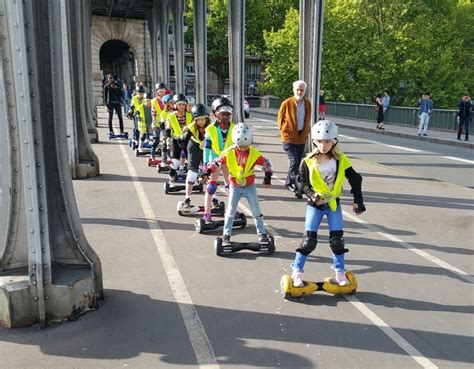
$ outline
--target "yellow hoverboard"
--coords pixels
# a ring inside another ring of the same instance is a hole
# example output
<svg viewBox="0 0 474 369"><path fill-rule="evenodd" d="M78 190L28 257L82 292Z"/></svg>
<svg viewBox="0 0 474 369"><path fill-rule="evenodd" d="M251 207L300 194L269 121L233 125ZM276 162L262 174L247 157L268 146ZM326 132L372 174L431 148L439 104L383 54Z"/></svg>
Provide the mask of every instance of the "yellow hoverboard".
<svg viewBox="0 0 474 369"><path fill-rule="evenodd" d="M348 294L354 294L357 289L357 281L353 272L346 272L346 276L350 283L348 286L340 286L334 278L327 278L322 282L303 281L304 285L301 287L294 287L290 275L283 275L280 282L281 292L282 296L286 299L299 298L306 296L318 291L324 291L333 294L339 294L343 295Z"/></svg>

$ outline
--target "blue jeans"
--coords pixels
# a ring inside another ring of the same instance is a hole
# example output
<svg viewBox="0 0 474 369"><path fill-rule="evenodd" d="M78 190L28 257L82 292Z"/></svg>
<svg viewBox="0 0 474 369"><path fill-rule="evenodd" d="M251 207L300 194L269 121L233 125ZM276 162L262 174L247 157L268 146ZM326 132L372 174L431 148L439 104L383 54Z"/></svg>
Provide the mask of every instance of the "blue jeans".
<svg viewBox="0 0 474 369"><path fill-rule="evenodd" d="M257 230L258 235L262 235L266 233L260 207L255 184L245 187L237 187L230 183L228 206L226 213L223 235L228 236L232 236L232 230L234 217L237 210L237 206L242 196L247 199Z"/></svg>
<svg viewBox="0 0 474 369"><path fill-rule="evenodd" d="M285 186L296 186L296 177L298 173L299 167L304 155L305 145L303 144L293 144L283 143L282 145L285 152L287 153L289 161L289 167L287 177L285 182Z"/></svg>
<svg viewBox="0 0 474 369"><path fill-rule="evenodd" d="M422 112L420 116L420 121L418 129L418 134L426 134L428 128L430 117L429 113L425 112Z"/></svg>
<svg viewBox="0 0 474 369"><path fill-rule="evenodd" d="M308 231L316 232L318 231L323 218L326 214L329 231L334 231L343 230L343 223L342 210L339 204L335 212L332 212L327 204L321 206L321 210L308 205L306 210L305 227L305 232ZM334 269L344 271L345 269L345 265L344 254L336 255L332 254ZM306 259L304 256L297 252L293 266L296 270L303 271L304 263Z"/></svg>
<svg viewBox="0 0 474 369"><path fill-rule="evenodd" d="M130 100L124 100L123 105L124 103L124 114L127 114L129 110L130 106Z"/></svg>

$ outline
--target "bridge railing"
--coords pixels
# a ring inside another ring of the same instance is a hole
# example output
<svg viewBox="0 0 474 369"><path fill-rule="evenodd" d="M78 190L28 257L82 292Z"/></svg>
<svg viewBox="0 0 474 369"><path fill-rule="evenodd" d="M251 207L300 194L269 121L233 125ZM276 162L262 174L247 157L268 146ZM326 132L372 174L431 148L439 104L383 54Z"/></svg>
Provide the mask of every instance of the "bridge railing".
<svg viewBox="0 0 474 369"><path fill-rule="evenodd" d="M328 115L361 120L376 120L377 116L375 109L375 105L367 104L337 103L339 102L326 102L326 112ZM418 126L418 109L414 107L406 107L390 106L386 112L385 117L385 122L399 125L412 126ZM457 131L457 110L434 109L431 115L429 124L431 129L436 129L440 130L453 131Z"/></svg>

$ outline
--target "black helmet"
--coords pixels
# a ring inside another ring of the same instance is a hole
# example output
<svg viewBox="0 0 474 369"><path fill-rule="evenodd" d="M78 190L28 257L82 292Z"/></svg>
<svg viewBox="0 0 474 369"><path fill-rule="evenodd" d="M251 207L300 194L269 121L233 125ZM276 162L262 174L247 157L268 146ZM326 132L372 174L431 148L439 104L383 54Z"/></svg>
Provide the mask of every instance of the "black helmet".
<svg viewBox="0 0 474 369"><path fill-rule="evenodd" d="M223 96L220 97L215 99L212 103L212 110L215 114L217 110L217 109L221 107L222 106L227 106L233 109L232 102L227 97Z"/></svg>
<svg viewBox="0 0 474 369"><path fill-rule="evenodd" d="M165 84L163 83L157 83L155 86L155 91L158 90L164 90L162 89L166 90L167 88Z"/></svg>
<svg viewBox="0 0 474 369"><path fill-rule="evenodd" d="M135 90L136 90L137 93L145 93L146 91L144 86L137 86Z"/></svg>
<svg viewBox="0 0 474 369"><path fill-rule="evenodd" d="M197 104L193 106L191 112L193 119L195 119L201 117L208 117L209 115L209 113L207 107L203 104Z"/></svg>
<svg viewBox="0 0 474 369"><path fill-rule="evenodd" d="M187 99L185 95L180 93L173 96L173 103L176 104L179 102L185 102L187 105Z"/></svg>

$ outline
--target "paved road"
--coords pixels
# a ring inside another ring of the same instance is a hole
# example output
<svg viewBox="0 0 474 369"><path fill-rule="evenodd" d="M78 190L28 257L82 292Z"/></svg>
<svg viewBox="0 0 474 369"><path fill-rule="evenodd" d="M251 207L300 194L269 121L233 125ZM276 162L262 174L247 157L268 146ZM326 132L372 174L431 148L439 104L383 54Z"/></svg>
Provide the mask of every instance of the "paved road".
<svg viewBox="0 0 474 369"><path fill-rule="evenodd" d="M258 147L273 161L276 176L270 189L258 188L268 230L277 237L277 252L272 256L243 252L223 258L216 257L212 244L215 235L200 235L194 232L193 219L176 215L176 204L184 195L164 195L162 186L166 177L145 166L145 158L135 158L125 142L105 142L106 121L100 120L101 143L93 146L101 161L102 175L95 179L75 182L76 196L88 240L100 256L103 266L106 300L98 311L87 314L76 321L39 331L35 328L8 331L0 329L0 368L158 368L177 367L274 368L348 368L467 368L473 365L474 298L473 287L473 215L472 164L441 158L455 155L440 145L415 146L424 153L417 153L382 145L412 147L384 136L377 137L342 128L341 147L352 156L354 167L362 173L367 213L358 218L350 213L350 193L343 197L346 241L351 251L347 256L347 267L356 273L359 285L357 295L344 297L320 293L296 302L283 300L278 291L280 276L287 272L303 230L305 203L292 197L283 187L287 163L272 123L252 117ZM319 246L309 259L305 274L308 279L319 280L331 275L327 227L322 225ZM255 227L251 225L243 231L236 231L234 239L246 241L255 239ZM463 175L449 166L463 164ZM195 195L193 202L202 202L201 196ZM446 165L433 169L437 163Z"/></svg>

